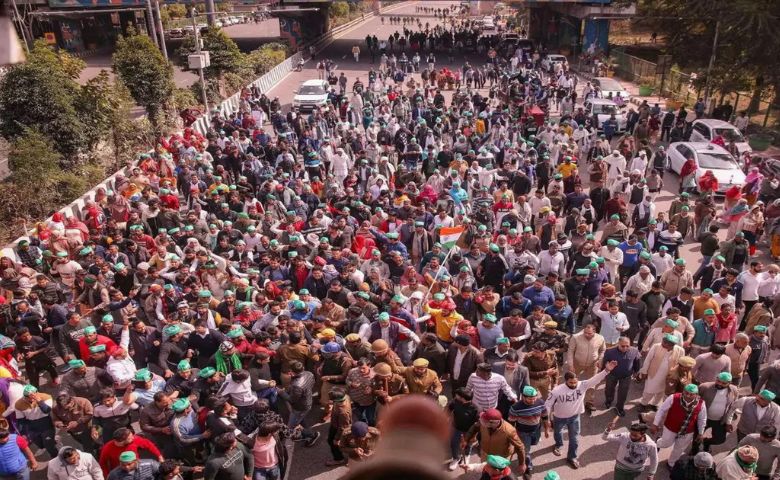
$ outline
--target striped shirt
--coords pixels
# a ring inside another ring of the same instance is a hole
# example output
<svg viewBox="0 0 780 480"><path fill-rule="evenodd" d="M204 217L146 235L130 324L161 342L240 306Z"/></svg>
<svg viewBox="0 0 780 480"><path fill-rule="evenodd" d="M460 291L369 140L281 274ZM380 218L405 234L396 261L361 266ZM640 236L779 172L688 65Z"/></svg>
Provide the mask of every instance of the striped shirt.
<svg viewBox="0 0 780 480"><path fill-rule="evenodd" d="M503 392L507 398L513 402L517 401L517 397L503 376L491 373L490 377L486 380L478 376L477 373L472 373L468 379L466 387L473 392L473 397L472 402L477 408L479 412L496 407L498 402L499 392Z"/></svg>
<svg viewBox="0 0 780 480"><path fill-rule="evenodd" d="M367 406L374 404L376 401L371 389L372 380L374 376L373 368L370 372L369 375L365 376L359 371L359 368L355 367L348 374L346 378L347 392L354 405Z"/></svg>
<svg viewBox="0 0 780 480"><path fill-rule="evenodd" d="M524 432L534 432L538 427L542 418L546 414L545 401L540 396L530 406L521 399L509 408L509 419L514 422L516 430Z"/></svg>

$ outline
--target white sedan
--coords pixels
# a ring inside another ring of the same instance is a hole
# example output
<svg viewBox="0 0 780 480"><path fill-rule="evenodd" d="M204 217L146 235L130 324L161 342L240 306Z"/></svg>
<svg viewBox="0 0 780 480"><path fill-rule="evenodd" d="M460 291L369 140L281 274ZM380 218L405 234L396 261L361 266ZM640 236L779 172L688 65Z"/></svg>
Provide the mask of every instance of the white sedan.
<svg viewBox="0 0 780 480"><path fill-rule="evenodd" d="M722 194L733 186L743 187L745 180L745 175L732 155L725 149L715 144L707 142L676 142L669 145L667 149L668 157L668 168L679 175L682 168L687 159L692 158L696 161L697 167L695 174L697 189L700 177L707 171L711 171L718 181L718 194Z"/></svg>
<svg viewBox="0 0 780 480"><path fill-rule="evenodd" d="M541 60L541 65L544 70L549 70L554 67L558 65L563 65L567 64L567 59L564 55L554 54L548 54Z"/></svg>

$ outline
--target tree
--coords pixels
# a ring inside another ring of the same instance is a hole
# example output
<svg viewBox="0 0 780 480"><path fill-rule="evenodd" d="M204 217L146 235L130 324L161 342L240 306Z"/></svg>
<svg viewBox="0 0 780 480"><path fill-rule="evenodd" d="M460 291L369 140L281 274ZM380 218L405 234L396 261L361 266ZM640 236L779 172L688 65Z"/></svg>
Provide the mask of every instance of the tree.
<svg viewBox="0 0 780 480"><path fill-rule="evenodd" d="M27 129L34 129L54 140L54 148L70 162L79 151L88 146L85 125L75 104L81 88L75 81L83 62L77 61L67 54L56 54L45 42L41 40L36 42L27 62L13 67L0 81L0 133L11 140L20 135Z"/></svg>
<svg viewBox="0 0 780 480"><path fill-rule="evenodd" d="M110 166L112 171L126 164L139 149L143 149L153 141L153 136L145 129L144 124L136 119L133 110L137 108L129 91L121 82L111 82L107 72L103 71L96 77L88 82L82 89L79 101L81 110L91 112L85 119L89 138L93 149L102 143L102 147L111 149L113 160ZM102 164L108 163L103 159Z"/></svg>
<svg viewBox="0 0 780 480"><path fill-rule="evenodd" d="M171 18L185 18L187 13L187 9L186 9L185 5L177 4L171 4L166 6L167 11Z"/></svg>
<svg viewBox="0 0 780 480"><path fill-rule="evenodd" d="M648 26L667 38L667 52L686 69L699 71L700 82L706 82L706 72L712 52L716 25L720 26L718 34L715 62L710 79L710 86L719 91L728 92L739 86L762 89L772 85L775 95L780 95L780 62L777 55L769 53L780 51L780 31L776 28L780 14L780 3L775 0L712 0L705 2L694 0L641 0L638 5L638 22ZM745 85L746 77L753 86Z"/></svg>
<svg viewBox="0 0 780 480"><path fill-rule="evenodd" d="M350 10L349 4L347 2L339 0L339 1L334 2L330 5L329 14L332 17L345 17L349 14Z"/></svg>
<svg viewBox="0 0 780 480"><path fill-rule="evenodd" d="M55 188L58 174L62 172L60 165L62 158L48 138L42 132L32 129L26 129L13 141L9 157L9 162L12 172L10 180L13 184L13 191L21 201L17 205L17 214L21 211L33 218L43 218L58 205L59 193Z"/></svg>
<svg viewBox="0 0 780 480"><path fill-rule="evenodd" d="M281 43L268 43L253 51L247 55L247 62L254 75L259 76L263 75L280 63L285 60L288 54L286 45Z"/></svg>
<svg viewBox="0 0 780 480"><path fill-rule="evenodd" d="M240 50L237 45L222 29L216 28L209 28L207 32L202 35L203 49L209 51L210 57L210 66L204 70L204 74L207 79L221 79L227 72L241 74L246 65L246 59L244 54ZM194 36L190 36L183 41L180 50L181 53L180 58L186 58L187 54L195 53Z"/></svg>
<svg viewBox="0 0 780 480"><path fill-rule="evenodd" d="M113 69L127 88L135 101L145 109L151 124L157 128L161 122L160 116L164 111L164 107L174 91L173 68L164 58L162 54L149 37L145 35L132 34L128 37L119 36L113 58Z"/></svg>

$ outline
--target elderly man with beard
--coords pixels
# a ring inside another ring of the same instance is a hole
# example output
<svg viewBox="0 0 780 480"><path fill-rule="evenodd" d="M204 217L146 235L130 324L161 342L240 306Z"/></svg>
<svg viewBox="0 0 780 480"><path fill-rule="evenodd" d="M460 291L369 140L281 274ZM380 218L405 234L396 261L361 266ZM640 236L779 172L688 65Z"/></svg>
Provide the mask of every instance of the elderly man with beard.
<svg viewBox="0 0 780 480"><path fill-rule="evenodd" d="M641 404L644 407L655 408L660 404L665 395L667 377L671 369L677 364L680 357L684 356L685 352L683 348L678 345L679 338L671 334L665 334L661 343L655 344L650 348L640 371L640 379L645 380Z"/></svg>
<svg viewBox="0 0 780 480"><path fill-rule="evenodd" d="M648 480L653 480L658 465L656 443L646 434L648 426L642 423L635 423L630 426L628 433L611 433L615 428L615 422L608 424L602 435L603 439L618 445L614 474L614 480L633 480L637 478L647 469Z"/></svg>
<svg viewBox="0 0 780 480"><path fill-rule="evenodd" d="M663 427L661 437L657 443L659 449L672 447L668 462L670 469L673 468L678 459L692 445L695 436L701 439L707 424L707 408L705 402L699 395L699 388L693 384L688 384L681 393L676 393L667 397L659 409L651 426L651 432L656 435L660 427Z"/></svg>

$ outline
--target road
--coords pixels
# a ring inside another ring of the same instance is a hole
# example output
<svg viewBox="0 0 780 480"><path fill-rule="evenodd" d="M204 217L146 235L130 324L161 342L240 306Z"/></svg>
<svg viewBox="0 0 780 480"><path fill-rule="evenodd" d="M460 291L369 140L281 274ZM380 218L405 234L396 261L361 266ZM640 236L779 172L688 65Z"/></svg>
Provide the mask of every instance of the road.
<svg viewBox="0 0 780 480"><path fill-rule="evenodd" d="M576 472L577 477L601 480L612 479L615 451L612 447L604 448L605 444L601 437L604 428L614 417L614 413L601 408L589 418L583 418L580 442L580 457L583 467ZM364 39L367 34L375 34L381 39L404 27L380 23L378 19L372 19L345 34L317 56L331 59L338 63L338 72L344 72L349 79L349 85L358 75L366 83L368 70L373 66L368 55L361 54L360 62L355 62L351 54L352 45L357 44L364 50ZM319 443L312 448L305 448L299 442L296 446L290 479L330 480L338 478L346 472L346 467L330 469L323 464L331 458L325 439L328 427L324 424L316 427L322 434ZM303 81L317 78L316 63L309 61L301 72L292 72L267 94L272 98L278 96L286 110L291 104L295 91ZM562 458L552 455L553 439L542 439L533 451L533 455L536 473L554 469L563 475L574 473ZM668 211L671 202L677 195L678 176L666 172L665 179L667 186L655 199L657 211ZM641 385L635 383L631 388L626 417L619 423L625 427L638 418L635 406L641 394ZM688 242L681 248L681 254L693 271L697 268L701 258L698 244ZM717 453L716 459L720 458L736 444L736 438L730 438L723 446L713 448L713 453ZM392 14L413 14L417 2L410 2ZM460 67L465 60L477 65L480 59L470 55L466 58L456 59L455 67ZM657 480L668 479L668 470L664 467L659 467ZM596 395L596 406L603 407L603 385ZM429 1L426 6L445 7L453 2ZM668 449L660 452L660 458L665 461L670 453ZM310 421L316 422L320 415L311 414ZM478 478L476 474L461 476L465 479ZM425 17L422 22L434 22L434 17ZM450 90L444 94L449 99L452 94ZM454 478L459 477L458 472L450 474ZM533 477L541 478L543 474L539 473ZM725 230L720 234L725 240ZM438 61L446 60L440 55ZM743 388L743 394L750 390ZM763 260L768 260L765 254Z"/></svg>

